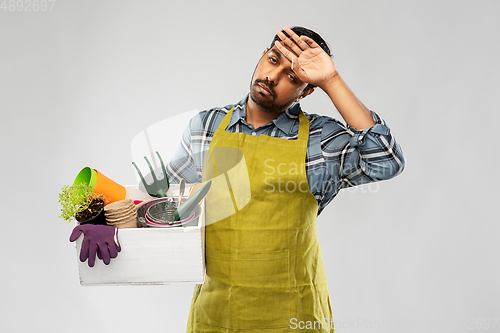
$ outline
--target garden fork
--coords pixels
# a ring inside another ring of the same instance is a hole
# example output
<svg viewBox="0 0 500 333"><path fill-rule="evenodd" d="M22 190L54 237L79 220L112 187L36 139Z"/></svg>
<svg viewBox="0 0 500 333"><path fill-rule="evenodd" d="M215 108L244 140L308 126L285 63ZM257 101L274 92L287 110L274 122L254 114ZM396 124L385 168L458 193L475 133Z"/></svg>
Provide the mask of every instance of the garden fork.
<svg viewBox="0 0 500 333"><path fill-rule="evenodd" d="M166 170L162 159L157 150L156 153L160 161L163 174L163 178L160 180L158 180L150 163L147 157L145 155L144 157L149 167L153 180L153 184L147 184L141 172L137 166L135 162L132 162L142 181L149 195L159 198L163 197L167 197L167 192L169 188L169 182Z"/></svg>

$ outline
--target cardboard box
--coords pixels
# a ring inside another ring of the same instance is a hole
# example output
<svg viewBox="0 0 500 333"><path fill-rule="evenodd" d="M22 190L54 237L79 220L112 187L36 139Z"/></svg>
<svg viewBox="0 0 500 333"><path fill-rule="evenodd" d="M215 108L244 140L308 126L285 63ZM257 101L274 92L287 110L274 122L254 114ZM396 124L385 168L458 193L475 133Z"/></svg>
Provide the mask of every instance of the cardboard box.
<svg viewBox="0 0 500 333"><path fill-rule="evenodd" d="M205 206L203 201L201 205L201 212L197 222L192 222L184 226L168 228L139 228L119 229L118 234L121 250L117 258L111 260L110 265L106 265L98 258L94 267L89 267L87 262L80 262L79 255L83 236L80 236L76 243L76 251L81 285L138 285L190 283L203 283L205 278ZM127 186L127 198L143 200L151 197L132 186ZM172 184L169 189L168 196L178 196L178 185ZM186 186L187 193L190 186Z"/></svg>

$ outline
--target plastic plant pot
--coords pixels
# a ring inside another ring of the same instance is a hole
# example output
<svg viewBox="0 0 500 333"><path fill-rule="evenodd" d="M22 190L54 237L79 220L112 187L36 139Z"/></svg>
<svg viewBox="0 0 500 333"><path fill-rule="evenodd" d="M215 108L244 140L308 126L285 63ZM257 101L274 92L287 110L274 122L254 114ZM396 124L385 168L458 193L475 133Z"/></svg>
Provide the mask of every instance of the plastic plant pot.
<svg viewBox="0 0 500 333"><path fill-rule="evenodd" d="M97 215L89 219L81 221L75 216L75 218L78 222L80 224L91 224L106 225L106 221L104 211L104 201L101 199L93 199L99 201L100 201L103 203L102 208Z"/></svg>
<svg viewBox="0 0 500 333"><path fill-rule="evenodd" d="M97 178L97 171L91 168L90 167L91 171L91 176L89 184L90 186L94 187L96 186Z"/></svg>
<svg viewBox="0 0 500 333"><path fill-rule="evenodd" d="M74 184L84 183L89 185L93 187L95 187L97 179L97 172L93 169L89 167L84 167L79 173L75 179Z"/></svg>
<svg viewBox="0 0 500 333"><path fill-rule="evenodd" d="M126 189L121 185L113 181L97 170L89 167L84 167L80 172L75 179L74 184L81 183L86 183L94 188L94 193L98 194L102 194L105 196L109 203L124 200L126 196Z"/></svg>
<svg viewBox="0 0 500 333"><path fill-rule="evenodd" d="M97 174L96 184L94 188L94 193L98 194L101 193L106 197L109 203L124 200L126 196L126 189L121 185L115 182L107 177L97 170L93 168Z"/></svg>

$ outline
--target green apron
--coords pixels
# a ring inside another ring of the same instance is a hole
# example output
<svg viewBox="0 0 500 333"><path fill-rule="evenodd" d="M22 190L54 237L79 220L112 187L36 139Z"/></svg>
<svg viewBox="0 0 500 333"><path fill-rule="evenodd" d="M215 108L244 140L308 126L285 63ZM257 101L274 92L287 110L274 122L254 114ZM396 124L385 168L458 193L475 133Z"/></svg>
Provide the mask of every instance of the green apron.
<svg viewBox="0 0 500 333"><path fill-rule="evenodd" d="M316 229L317 203L308 186L305 168L305 163L309 131L309 121L300 110L298 140L290 140L262 135L258 136L226 132L233 110L224 117L213 137L210 146L210 152L222 147L236 148L242 151L250 185L250 199L247 204L228 217L206 226L206 264L207 270L205 284L195 286L188 322L187 332L294 332L298 331L317 332L334 332L332 314L326 278ZM217 177L217 167L223 162L209 157L209 153L204 165L212 165ZM220 207L207 203L207 214L212 210L216 211ZM204 166L203 182L214 176L207 175ZM233 204L237 207L237 201L230 186Z"/></svg>

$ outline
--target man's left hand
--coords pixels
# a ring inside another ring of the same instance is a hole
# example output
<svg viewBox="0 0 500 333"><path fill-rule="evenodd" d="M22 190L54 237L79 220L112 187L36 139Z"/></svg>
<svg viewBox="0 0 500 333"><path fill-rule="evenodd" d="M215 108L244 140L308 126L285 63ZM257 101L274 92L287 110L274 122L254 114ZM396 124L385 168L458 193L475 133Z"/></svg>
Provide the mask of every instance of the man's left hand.
<svg viewBox="0 0 500 333"><path fill-rule="evenodd" d="M276 47L288 60L292 62L292 69L301 81L323 88L332 79L338 74L334 63L330 56L313 40L306 36L299 36L286 26L283 30L291 37L287 37L280 29L277 33L281 40L275 42Z"/></svg>

